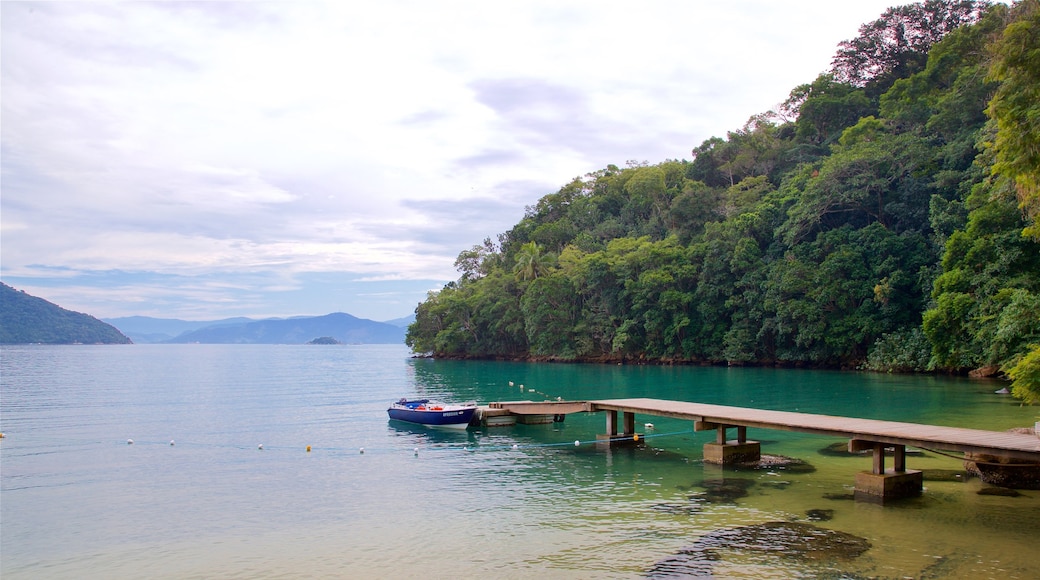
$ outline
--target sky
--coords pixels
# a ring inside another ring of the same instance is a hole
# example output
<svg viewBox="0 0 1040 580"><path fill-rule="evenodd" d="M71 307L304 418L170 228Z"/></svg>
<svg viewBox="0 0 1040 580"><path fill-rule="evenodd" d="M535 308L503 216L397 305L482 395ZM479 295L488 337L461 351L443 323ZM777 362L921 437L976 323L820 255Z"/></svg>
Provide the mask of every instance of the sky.
<svg viewBox="0 0 1040 580"><path fill-rule="evenodd" d="M607 0L246 2L3 2L0 11L0 281L66 308L106 319L134 315L191 320L281 317L343 312L379 321L409 316L428 293L459 277L453 265L458 253L510 229L538 199L580 176L613 165L683 159L704 140L741 128L750 116L773 109L796 87L826 71L838 45L899 1L650 0L640 3Z"/></svg>

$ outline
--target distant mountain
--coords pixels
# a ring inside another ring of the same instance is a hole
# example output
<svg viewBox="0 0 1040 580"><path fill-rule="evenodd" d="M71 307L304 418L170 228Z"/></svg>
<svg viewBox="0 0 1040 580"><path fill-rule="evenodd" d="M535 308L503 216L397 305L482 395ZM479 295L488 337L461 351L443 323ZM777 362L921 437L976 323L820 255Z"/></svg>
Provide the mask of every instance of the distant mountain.
<svg viewBox="0 0 1040 580"><path fill-rule="evenodd" d="M0 344L130 344L131 340L114 327L89 315L68 310L45 300L15 289L0 282Z"/></svg>
<svg viewBox="0 0 1040 580"><path fill-rule="evenodd" d="M415 315L414 313L408 316L391 320L385 321L385 323L395 326L405 328L411 324L415 321Z"/></svg>
<svg viewBox="0 0 1040 580"><path fill-rule="evenodd" d="M175 319L156 318L143 316L131 316L118 318L102 319L106 322L117 328L137 344L158 343L168 341L182 334L208 327L215 326L241 324L255 321L255 319L240 317L208 321L190 321Z"/></svg>
<svg viewBox="0 0 1040 580"><path fill-rule="evenodd" d="M186 333L164 342L175 343L246 344L304 344L316 338L327 337L349 344L365 343L370 344L399 344L404 342L405 329L385 323L359 318L343 313L335 313L322 316L253 321L244 323L210 326Z"/></svg>

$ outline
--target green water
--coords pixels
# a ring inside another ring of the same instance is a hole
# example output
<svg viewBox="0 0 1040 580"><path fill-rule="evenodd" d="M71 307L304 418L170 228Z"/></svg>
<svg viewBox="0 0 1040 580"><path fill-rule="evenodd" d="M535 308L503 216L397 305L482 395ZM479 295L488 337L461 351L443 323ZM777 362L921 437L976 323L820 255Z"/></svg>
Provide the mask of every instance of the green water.
<svg viewBox="0 0 1040 580"><path fill-rule="evenodd" d="M1001 430L1032 425L1040 412L993 393L1001 384L965 379L743 368L538 364L412 359L403 346L138 345L122 347L4 347L0 355L0 513L0 576L8 578L641 578L681 574L684 568L664 564L699 548L692 570L722 578L1040 578L1040 491L1022 491L1020 497L981 496L979 480L926 481L923 496L882 507L848 500L856 472L870 469L871 459L820 453L839 439L749 429L764 453L800 458L816 468L809 474L782 470L736 471L703 464L701 448L715 433L693 431L690 422L637 415L644 445L605 450L594 442L606 428L603 414L571 414L561 423L448 432L388 422L385 408L398 397L422 395L456 401L490 401L646 397ZM735 542L732 530L771 522L815 525L814 534L850 534L870 544L867 550L842 558L800 550L785 549L784 539ZM909 469L960 470L961 461L928 452L907 457ZM716 482L746 486L746 495L710 502L709 485Z"/></svg>
<svg viewBox="0 0 1040 580"><path fill-rule="evenodd" d="M715 433L692 433L689 422L652 416L636 416L637 430L644 433L645 448L605 450L588 447L574 453L575 470L562 470L552 485L576 489L558 507L562 527L568 531L597 530L584 544L556 557L560 567L580 566L585 559L612 561L635 541L666 559L675 546L719 529L777 521L811 522L810 510L825 510L832 519L814 524L866 538L873 546L866 554L850 561L821 563L745 550L721 551L722 559L711 568L716 577L762 578L795 576L977 578L1040 578L1040 491L1021 491L1020 497L999 497L977 494L988 486L973 478L957 477L952 481L926 481L923 496L881 506L837 498L851 495L855 472L870 469L870 458L825 454L826 447L844 440L793 433L750 429L748 437L762 442L762 453L800 458L817 468L810 474L790 474L783 470L737 470L702 464L701 445L713 439ZM458 395L478 400L589 399L643 397L997 430L1031 425L1040 415L1040 409L1024 407L1008 397L993 393L1002 383L957 378L778 369L496 363L419 360L413 363L417 385L434 393L450 385L463 386ZM704 496L704 480L752 480L747 496L728 502L691 505L687 500ZM910 469L961 471L963 461L927 452L907 457ZM570 415L567 428L583 437L605 430L602 415ZM533 435L548 442L563 438L559 428L555 432ZM574 480L574 474L588 473L586 480ZM632 573L645 562L632 562Z"/></svg>

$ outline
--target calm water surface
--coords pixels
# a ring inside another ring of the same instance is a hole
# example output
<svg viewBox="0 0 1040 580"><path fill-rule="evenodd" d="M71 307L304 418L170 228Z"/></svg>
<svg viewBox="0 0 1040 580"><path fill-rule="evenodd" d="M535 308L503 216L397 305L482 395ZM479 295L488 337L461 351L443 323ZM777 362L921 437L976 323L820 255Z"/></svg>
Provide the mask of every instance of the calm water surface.
<svg viewBox="0 0 1040 580"><path fill-rule="evenodd" d="M411 577L438 578L634 578L664 574L657 565L720 530L771 522L810 522L808 510L829 510L833 518L811 524L869 540L870 550L855 558L833 560L725 545L711 551L710 573L719 578L1037 578L1040 574L1040 491L1023 491L1020 497L979 496L980 481L927 482L923 497L884 507L831 498L850 494L855 472L870 468L870 458L823 455L820 450L840 440L798 434L749 430L766 453L798 457L815 465L816 472L731 471L701 464L701 447L714 433L693 433L688 422L638 415L636 423L653 422L641 447L604 451L592 443L606 422L601 415L572 414L562 423L451 433L387 422L385 408L397 397L419 395L462 401L612 398L641 396L1000 430L1033 424L1040 412L992 393L1000 385L958 379L789 370L494 363L411 359L404 346L288 346L138 345L133 346L3 347L0 359L0 575L5 578L174 578ZM747 496L720 502L706 501L704 480L748 480ZM907 458L913 469L961 469L961 461L930 453Z"/></svg>

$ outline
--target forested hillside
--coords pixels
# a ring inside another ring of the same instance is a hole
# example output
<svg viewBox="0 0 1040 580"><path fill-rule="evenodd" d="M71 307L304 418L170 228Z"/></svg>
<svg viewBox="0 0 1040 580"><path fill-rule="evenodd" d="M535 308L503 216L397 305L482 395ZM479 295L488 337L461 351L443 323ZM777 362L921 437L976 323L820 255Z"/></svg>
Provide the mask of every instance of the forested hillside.
<svg viewBox="0 0 1040 580"><path fill-rule="evenodd" d="M1040 395L1040 76L1040 11L1037 0L1007 4L932 1L891 9L839 46L829 71L792 92L778 109L752 116L743 127L694 147L692 159L610 166L577 179L539 200L511 230L460 253L456 264L461 276L419 305L406 340L414 351L447 357L504 357L521 359L780 364L902 371L1001 369L1015 379L1014 394L1032 401Z"/></svg>
<svg viewBox="0 0 1040 580"><path fill-rule="evenodd" d="M130 340L115 328L89 315L64 309L41 298L35 297L0 282L0 344L130 344Z"/></svg>

